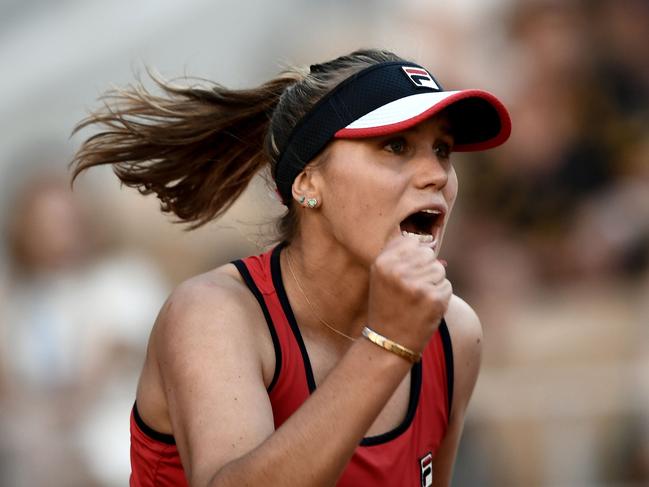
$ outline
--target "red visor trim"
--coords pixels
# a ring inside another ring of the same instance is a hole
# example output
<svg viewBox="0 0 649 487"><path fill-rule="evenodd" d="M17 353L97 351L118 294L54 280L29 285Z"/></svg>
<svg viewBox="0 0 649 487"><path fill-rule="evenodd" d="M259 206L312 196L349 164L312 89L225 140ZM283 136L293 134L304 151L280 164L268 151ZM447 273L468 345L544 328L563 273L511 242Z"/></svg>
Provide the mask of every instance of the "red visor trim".
<svg viewBox="0 0 649 487"><path fill-rule="evenodd" d="M466 152L484 150L498 146L508 139L511 133L511 121L508 111L504 106L493 94L480 90L463 90L433 105L416 116L393 123L374 127L356 128L344 128L337 131L333 137L352 139L384 136L406 130L431 117L458 101L470 98L480 98L486 100L497 112L501 123L500 130L495 136L485 141L469 144L460 144L455 146L453 150Z"/></svg>

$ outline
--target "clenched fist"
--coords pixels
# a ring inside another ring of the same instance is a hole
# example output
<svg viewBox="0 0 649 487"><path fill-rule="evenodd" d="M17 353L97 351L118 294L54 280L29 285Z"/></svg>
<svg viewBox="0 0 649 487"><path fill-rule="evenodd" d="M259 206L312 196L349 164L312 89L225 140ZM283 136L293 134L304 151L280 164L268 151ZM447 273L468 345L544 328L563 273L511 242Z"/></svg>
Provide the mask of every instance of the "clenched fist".
<svg viewBox="0 0 649 487"><path fill-rule="evenodd" d="M452 285L446 278L445 268L439 261L431 248L419 242L417 238L400 236L390 240L371 266L370 275L368 326L388 338L418 353L422 352L432 335L437 329L447 309L452 293Z"/></svg>

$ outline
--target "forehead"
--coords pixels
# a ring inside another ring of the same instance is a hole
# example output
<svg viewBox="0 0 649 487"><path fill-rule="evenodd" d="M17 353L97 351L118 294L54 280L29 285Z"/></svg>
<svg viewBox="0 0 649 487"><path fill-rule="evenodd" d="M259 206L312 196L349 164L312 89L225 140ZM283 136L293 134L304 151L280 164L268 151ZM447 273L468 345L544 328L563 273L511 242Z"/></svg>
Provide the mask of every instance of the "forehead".
<svg viewBox="0 0 649 487"><path fill-rule="evenodd" d="M381 144L383 142L396 137L410 137L421 138L426 142L433 141L439 137L443 137L445 142L453 144L454 140L453 131L451 123L446 115L442 113L426 119L411 127L385 135L372 137L356 138L341 138L333 139L325 148L318 159L322 161L327 159L329 154L344 151L363 150L364 147L369 148L377 143Z"/></svg>
<svg viewBox="0 0 649 487"><path fill-rule="evenodd" d="M387 134L378 136L352 139L346 139L349 140L366 141L383 140L399 136L411 136L434 137L444 136L453 139L454 133L452 124L450 118L443 112L427 118L410 127L394 131Z"/></svg>
<svg viewBox="0 0 649 487"><path fill-rule="evenodd" d="M415 134L431 132L436 135L443 134L441 135L453 136L453 128L450 119L446 113L442 112L426 119L409 128L395 133L396 134Z"/></svg>

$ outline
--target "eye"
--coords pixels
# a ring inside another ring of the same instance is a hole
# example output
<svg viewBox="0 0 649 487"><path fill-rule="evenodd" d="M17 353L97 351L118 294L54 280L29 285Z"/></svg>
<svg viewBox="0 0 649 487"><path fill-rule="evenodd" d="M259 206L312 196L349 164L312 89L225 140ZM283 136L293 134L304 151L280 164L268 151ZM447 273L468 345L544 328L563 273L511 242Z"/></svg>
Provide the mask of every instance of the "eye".
<svg viewBox="0 0 649 487"><path fill-rule="evenodd" d="M383 148L388 151L395 154L400 154L404 153L407 149L407 145L405 139L402 137L398 137L389 140L385 143Z"/></svg>
<svg viewBox="0 0 649 487"><path fill-rule="evenodd" d="M451 145L445 142L440 142L434 146L434 151L437 156L440 160L446 160L450 159L452 149Z"/></svg>

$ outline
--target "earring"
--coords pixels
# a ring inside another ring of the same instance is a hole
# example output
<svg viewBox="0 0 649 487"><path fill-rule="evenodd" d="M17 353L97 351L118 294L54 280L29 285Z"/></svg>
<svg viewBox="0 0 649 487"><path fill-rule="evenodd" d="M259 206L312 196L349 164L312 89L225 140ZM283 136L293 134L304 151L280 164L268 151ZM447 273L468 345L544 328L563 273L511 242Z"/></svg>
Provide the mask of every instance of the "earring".
<svg viewBox="0 0 649 487"><path fill-rule="evenodd" d="M307 206L311 209L315 208L316 207L318 202L316 198L311 198L307 200Z"/></svg>
<svg viewBox="0 0 649 487"><path fill-rule="evenodd" d="M306 198L303 194L298 200L298 201L300 204L304 204Z"/></svg>

